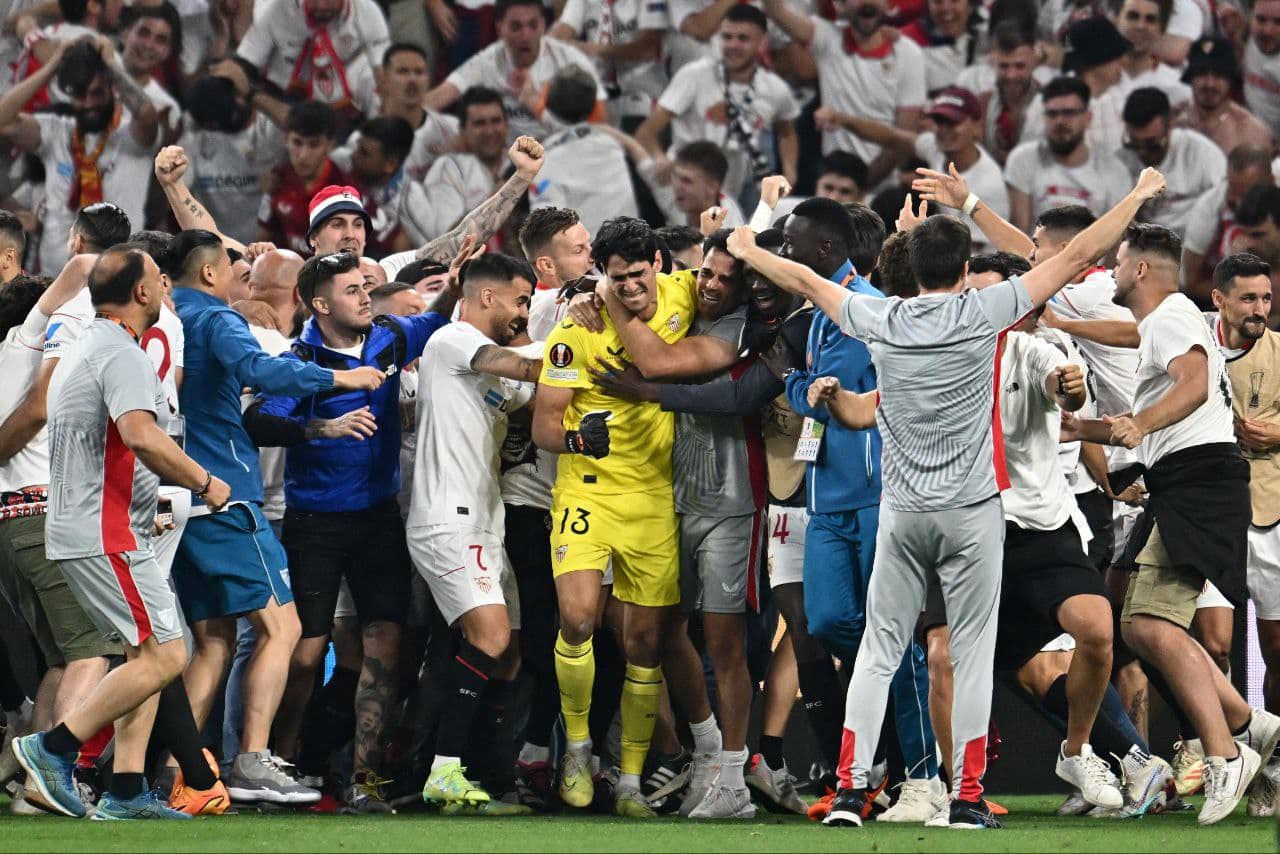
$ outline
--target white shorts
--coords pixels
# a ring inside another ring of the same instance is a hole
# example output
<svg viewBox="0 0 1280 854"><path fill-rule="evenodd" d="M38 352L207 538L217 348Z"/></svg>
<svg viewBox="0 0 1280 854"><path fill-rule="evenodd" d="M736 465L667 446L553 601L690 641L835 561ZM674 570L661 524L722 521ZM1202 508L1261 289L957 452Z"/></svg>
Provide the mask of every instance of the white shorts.
<svg viewBox="0 0 1280 854"><path fill-rule="evenodd" d="M809 517L806 507L792 507L770 504L768 510L768 535L767 556L770 587L775 588L786 584L803 582L805 538Z"/></svg>
<svg viewBox="0 0 1280 854"><path fill-rule="evenodd" d="M1231 603L1212 582L1206 581L1202 592L1197 598L1195 604L1196 609L1215 608L1226 608L1234 610L1234 606Z"/></svg>
<svg viewBox="0 0 1280 854"><path fill-rule="evenodd" d="M191 512L191 491L183 487L162 485L158 490L158 498L162 501L168 500L171 506L174 529L166 531L152 540L152 548L155 560L165 578L169 578L178 546Z"/></svg>
<svg viewBox="0 0 1280 854"><path fill-rule="evenodd" d="M334 619L345 618L353 618L357 617L357 612L354 600L347 580L344 576L341 581L339 591L335 605Z"/></svg>
<svg viewBox="0 0 1280 854"><path fill-rule="evenodd" d="M1253 600L1257 619L1268 620L1280 620L1280 523L1266 528L1250 527L1248 535L1248 564L1247 577L1249 593Z"/></svg>
<svg viewBox="0 0 1280 854"><path fill-rule="evenodd" d="M438 609L448 624L452 626L467 612L484 605L502 605L507 607L510 626L515 631L520 625L518 591L505 550L502 536L473 527L457 525L438 525L406 529L409 552L415 566L426 581Z"/></svg>

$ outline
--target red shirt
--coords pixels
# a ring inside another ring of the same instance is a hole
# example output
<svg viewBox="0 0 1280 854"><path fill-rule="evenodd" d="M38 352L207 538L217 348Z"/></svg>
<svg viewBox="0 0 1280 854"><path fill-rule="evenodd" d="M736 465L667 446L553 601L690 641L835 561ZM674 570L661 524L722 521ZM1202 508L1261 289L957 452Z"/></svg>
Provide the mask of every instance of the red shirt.
<svg viewBox="0 0 1280 854"><path fill-rule="evenodd" d="M347 185L352 183L350 178L331 161L327 160L315 179L305 185L287 161L278 165L272 169L268 183L274 190L264 196L258 216L260 226L269 233L268 239L279 247L292 249L305 257L309 257L312 251L307 239L309 228L309 207L312 197L322 188L329 185Z"/></svg>

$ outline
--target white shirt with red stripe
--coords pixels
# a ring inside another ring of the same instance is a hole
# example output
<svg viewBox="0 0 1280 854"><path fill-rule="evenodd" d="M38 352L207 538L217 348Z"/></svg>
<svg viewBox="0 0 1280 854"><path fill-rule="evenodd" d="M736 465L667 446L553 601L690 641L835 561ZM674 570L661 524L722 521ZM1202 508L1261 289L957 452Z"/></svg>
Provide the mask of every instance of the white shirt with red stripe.
<svg viewBox="0 0 1280 854"><path fill-rule="evenodd" d="M41 366L44 334L49 318L41 313L38 306L33 306L23 323L10 329L0 348L0 422L12 413L31 387ZM0 491L10 492L31 486L44 485L49 482L48 432L43 426L27 445L0 466Z"/></svg>
<svg viewBox="0 0 1280 854"><path fill-rule="evenodd" d="M163 387L171 414L179 413L177 374L183 366L183 356L185 339L181 319L166 305L162 305L159 320L141 338L142 347L150 358Z"/></svg>

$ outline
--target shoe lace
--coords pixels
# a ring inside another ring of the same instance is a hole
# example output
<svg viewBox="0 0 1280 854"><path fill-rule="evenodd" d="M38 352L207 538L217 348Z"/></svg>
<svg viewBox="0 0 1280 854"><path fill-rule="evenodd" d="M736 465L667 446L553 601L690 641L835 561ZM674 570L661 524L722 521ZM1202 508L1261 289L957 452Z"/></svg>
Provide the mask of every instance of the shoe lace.
<svg viewBox="0 0 1280 854"><path fill-rule="evenodd" d="M267 768L273 779L276 783L292 784L297 782L296 771L296 766L280 757L270 753L268 757L262 764Z"/></svg>
<svg viewBox="0 0 1280 854"><path fill-rule="evenodd" d="M910 805L931 803L932 800L929 781L907 780L900 784L900 794L898 803Z"/></svg>
<svg viewBox="0 0 1280 854"><path fill-rule="evenodd" d="M1090 754L1085 762L1085 770L1088 781L1100 786L1113 785L1115 779L1107 762L1095 754Z"/></svg>
<svg viewBox="0 0 1280 854"><path fill-rule="evenodd" d="M1225 780L1227 769L1225 763L1218 763L1206 762L1203 770L1204 791L1206 800L1214 799L1220 797L1225 788Z"/></svg>
<svg viewBox="0 0 1280 854"><path fill-rule="evenodd" d="M383 789L395 781L391 779L382 778L374 772L368 772L362 780L354 784L356 792L364 797L376 800L385 800Z"/></svg>

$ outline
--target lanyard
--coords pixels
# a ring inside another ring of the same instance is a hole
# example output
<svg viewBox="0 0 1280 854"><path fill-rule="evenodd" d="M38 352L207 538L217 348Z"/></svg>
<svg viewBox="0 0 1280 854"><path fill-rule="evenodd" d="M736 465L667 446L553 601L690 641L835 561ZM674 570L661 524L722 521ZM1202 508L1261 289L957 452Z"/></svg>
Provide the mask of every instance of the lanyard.
<svg viewBox="0 0 1280 854"><path fill-rule="evenodd" d="M105 312L96 312L95 318L108 320L114 322L128 333L135 341L135 343L140 343L140 337L136 331L125 321L119 317L113 314Z"/></svg>

